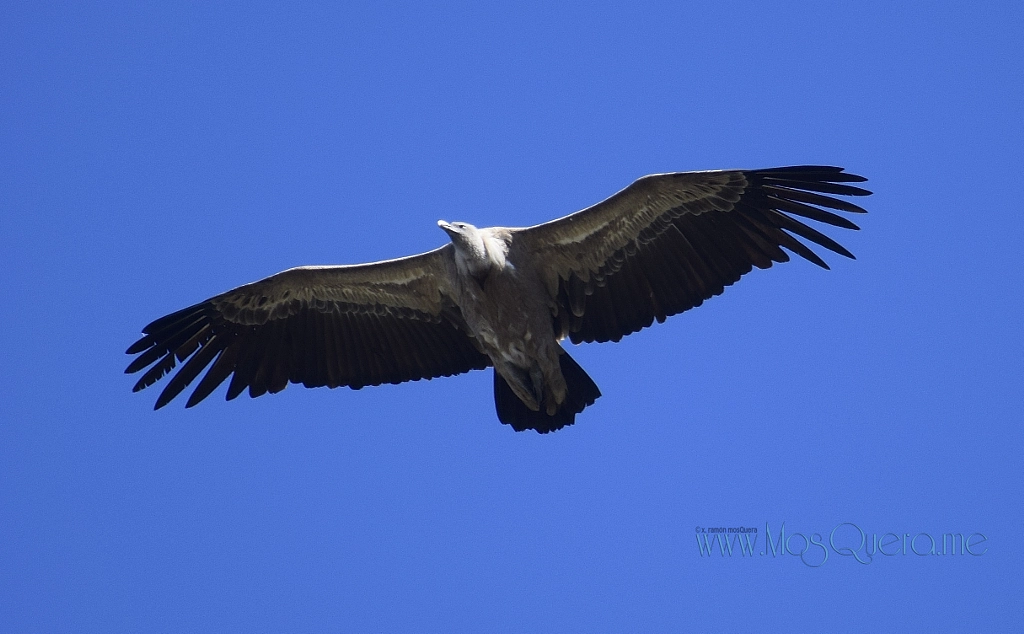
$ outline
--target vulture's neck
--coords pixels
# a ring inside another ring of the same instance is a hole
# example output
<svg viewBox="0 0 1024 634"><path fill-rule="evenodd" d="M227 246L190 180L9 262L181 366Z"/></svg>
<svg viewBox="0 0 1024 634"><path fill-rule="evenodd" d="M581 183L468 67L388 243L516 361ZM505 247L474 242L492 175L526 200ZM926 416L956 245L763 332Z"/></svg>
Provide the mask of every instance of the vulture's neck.
<svg viewBox="0 0 1024 634"><path fill-rule="evenodd" d="M506 258L508 247L504 240L498 240L488 229L478 229L469 227L457 239L453 239L455 254L456 264L460 274L469 275L479 280L483 280L493 271L505 268L507 264Z"/></svg>

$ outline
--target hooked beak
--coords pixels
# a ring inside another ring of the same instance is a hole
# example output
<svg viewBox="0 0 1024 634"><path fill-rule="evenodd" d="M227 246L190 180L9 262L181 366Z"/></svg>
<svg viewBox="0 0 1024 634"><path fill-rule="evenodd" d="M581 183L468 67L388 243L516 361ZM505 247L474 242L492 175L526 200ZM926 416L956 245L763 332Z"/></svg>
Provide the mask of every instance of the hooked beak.
<svg viewBox="0 0 1024 634"><path fill-rule="evenodd" d="M437 223L439 227L451 236L456 234L458 231L454 226L447 222L443 220L439 220Z"/></svg>

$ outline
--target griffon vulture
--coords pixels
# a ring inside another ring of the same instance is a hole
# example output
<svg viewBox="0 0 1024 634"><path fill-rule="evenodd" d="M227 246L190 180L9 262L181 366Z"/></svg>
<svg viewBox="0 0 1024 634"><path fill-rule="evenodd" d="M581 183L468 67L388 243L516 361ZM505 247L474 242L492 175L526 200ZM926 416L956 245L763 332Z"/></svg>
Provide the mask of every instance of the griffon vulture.
<svg viewBox="0 0 1024 634"><path fill-rule="evenodd" d="M135 392L149 386L181 364L156 401L155 408L165 406L209 366L185 405L195 406L231 375L226 397L232 400L247 388L251 397L282 391L289 382L312 387L367 386L446 376L494 366L494 400L499 420L519 431L531 428L543 434L574 423L575 416L601 396L598 387L558 342L567 336L573 343L614 341L715 297L755 266L762 269L790 259L784 248L826 269L827 265L797 237L852 259L846 248L792 216L853 230L859 228L846 218L825 209L861 213L864 209L830 195L859 196L871 193L852 184L867 179L829 166L797 166L760 170L669 173L645 176L605 201L565 217L528 228L478 228L462 222L437 222L452 242L427 253L369 264L297 267L226 292L151 322L126 353L137 356L125 370L131 374L149 367L133 388Z"/></svg>

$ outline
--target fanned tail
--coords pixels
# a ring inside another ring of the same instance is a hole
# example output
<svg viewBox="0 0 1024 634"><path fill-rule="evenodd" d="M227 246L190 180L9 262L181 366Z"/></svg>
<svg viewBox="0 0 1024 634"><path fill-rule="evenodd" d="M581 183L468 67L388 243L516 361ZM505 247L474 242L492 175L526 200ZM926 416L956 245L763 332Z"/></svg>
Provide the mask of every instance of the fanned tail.
<svg viewBox="0 0 1024 634"><path fill-rule="evenodd" d="M496 410L500 421L511 426L517 431L533 429L540 433L548 433L573 424L576 416L601 396L600 390L591 378L571 356L563 350L559 357L561 371L566 382L567 390L566 399L554 416L548 416L545 411L534 411L528 408L514 393L503 377L496 370L494 374L494 394Z"/></svg>

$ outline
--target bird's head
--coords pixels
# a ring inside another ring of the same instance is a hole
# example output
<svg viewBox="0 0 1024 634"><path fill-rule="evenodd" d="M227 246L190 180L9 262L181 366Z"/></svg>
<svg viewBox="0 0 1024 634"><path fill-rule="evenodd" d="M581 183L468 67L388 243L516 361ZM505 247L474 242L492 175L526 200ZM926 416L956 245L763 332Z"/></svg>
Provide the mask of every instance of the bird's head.
<svg viewBox="0 0 1024 634"><path fill-rule="evenodd" d="M438 220L437 225L451 236L454 241L457 235L462 235L479 231L476 226L463 222L449 222L442 220Z"/></svg>
<svg viewBox="0 0 1024 634"><path fill-rule="evenodd" d="M494 255L488 245L488 236L484 234L486 230L481 230L471 224L463 222L447 222L439 219L438 226L448 234L455 248L459 268L476 276L484 275L496 263Z"/></svg>
<svg viewBox="0 0 1024 634"><path fill-rule="evenodd" d="M486 249L482 235L479 229L473 225L463 222L454 222L450 223L443 220L438 220L438 226L447 233L459 252L463 253L468 257L482 258L486 256Z"/></svg>

